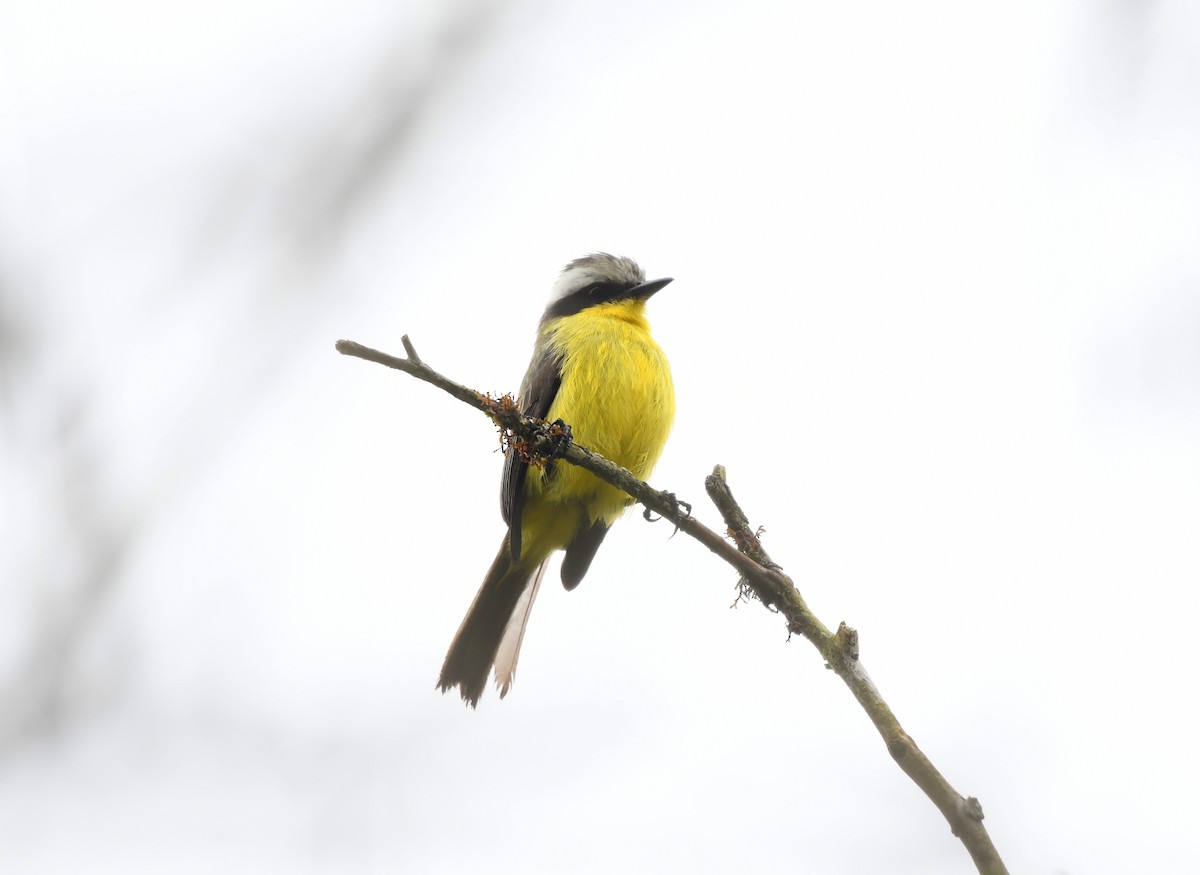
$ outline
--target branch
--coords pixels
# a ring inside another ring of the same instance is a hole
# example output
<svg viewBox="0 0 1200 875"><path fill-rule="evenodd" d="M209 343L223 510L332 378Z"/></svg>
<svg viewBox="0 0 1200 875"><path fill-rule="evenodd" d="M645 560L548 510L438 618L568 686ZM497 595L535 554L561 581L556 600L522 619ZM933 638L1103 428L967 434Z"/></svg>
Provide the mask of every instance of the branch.
<svg viewBox="0 0 1200 875"><path fill-rule="evenodd" d="M965 845L981 875L1007 875L1007 870L982 823L983 809L976 798L960 796L904 730L860 662L858 632L842 622L833 634L811 611L789 577L770 558L729 488L723 467L718 465L705 481L707 493L719 511L736 546L689 515L681 516L678 502L672 493L656 490L621 467L573 442L557 457L585 469L627 493L649 509L677 523L679 528L731 565L740 575L744 591L784 616L789 634L798 634L810 642L857 699L883 739L891 756L943 814L953 833ZM395 368L434 385L487 414L503 429L506 442L535 457L547 458L561 440L562 431L540 419L523 416L509 395L496 400L451 381L422 362L407 335L401 338L408 358L398 358L347 340L337 341L338 352Z"/></svg>

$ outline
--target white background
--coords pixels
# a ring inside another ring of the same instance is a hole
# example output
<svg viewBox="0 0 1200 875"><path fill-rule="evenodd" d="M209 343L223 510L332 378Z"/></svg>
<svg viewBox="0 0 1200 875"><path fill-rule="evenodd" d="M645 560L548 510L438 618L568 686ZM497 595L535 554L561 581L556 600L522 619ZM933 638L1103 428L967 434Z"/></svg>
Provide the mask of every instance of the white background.
<svg viewBox="0 0 1200 875"><path fill-rule="evenodd" d="M432 689L445 650L502 536L495 432L482 417L420 382L333 352L339 336L397 352L406 332L429 364L482 391L516 390L535 323L560 265L593 249L622 253L677 281L650 303L650 318L675 370L680 417L652 483L693 502L700 520L719 525L701 484L715 462L819 617L860 629L864 664L906 728L959 791L981 799L993 839L1014 873L1184 871L1193 863L1200 774L1193 719L1200 507L1200 15L1187 0L982 4L602 2L306 3L7 2L0 9L0 863L4 873L968 872L972 864L935 809L893 764L864 714L812 649L756 604L730 609L736 576L693 542L632 514L613 531L579 591L545 587L529 628L515 690L472 711Z"/></svg>

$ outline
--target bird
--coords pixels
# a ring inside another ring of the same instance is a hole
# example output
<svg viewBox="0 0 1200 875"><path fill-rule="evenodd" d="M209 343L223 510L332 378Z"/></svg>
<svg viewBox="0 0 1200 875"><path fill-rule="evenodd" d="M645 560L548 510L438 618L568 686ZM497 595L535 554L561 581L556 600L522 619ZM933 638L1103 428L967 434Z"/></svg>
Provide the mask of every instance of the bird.
<svg viewBox="0 0 1200 875"><path fill-rule="evenodd" d="M647 479L664 449L675 415L674 385L667 358L652 336L645 312L647 300L674 280L668 278L646 281L643 269L630 258L597 252L569 261L559 274L537 328L533 354L519 392L521 413L569 426L571 439L632 472L638 479ZM501 511L508 532L447 652L436 687L444 693L457 687L463 701L476 708L493 670L501 699L512 687L523 634L550 558L556 551L565 551L559 576L567 591L578 587L611 526L634 501L627 494L581 468L558 460L532 465L511 447L507 448L501 485Z"/></svg>

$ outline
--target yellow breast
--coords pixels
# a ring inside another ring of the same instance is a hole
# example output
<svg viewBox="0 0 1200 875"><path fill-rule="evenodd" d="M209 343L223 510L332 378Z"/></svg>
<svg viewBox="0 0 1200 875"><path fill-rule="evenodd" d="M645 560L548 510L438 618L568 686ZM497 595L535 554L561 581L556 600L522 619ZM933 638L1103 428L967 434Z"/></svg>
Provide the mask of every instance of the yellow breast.
<svg viewBox="0 0 1200 875"><path fill-rule="evenodd" d="M562 382L546 419L561 419L571 426L574 441L630 470L639 479L648 477L663 450L674 416L676 402L667 358L651 336L644 314L644 302L629 300L595 306L544 325L543 330L552 348L562 356ZM535 477L530 485L542 500L555 503L583 503L589 518L613 522L632 499L583 470L560 462L551 478Z"/></svg>

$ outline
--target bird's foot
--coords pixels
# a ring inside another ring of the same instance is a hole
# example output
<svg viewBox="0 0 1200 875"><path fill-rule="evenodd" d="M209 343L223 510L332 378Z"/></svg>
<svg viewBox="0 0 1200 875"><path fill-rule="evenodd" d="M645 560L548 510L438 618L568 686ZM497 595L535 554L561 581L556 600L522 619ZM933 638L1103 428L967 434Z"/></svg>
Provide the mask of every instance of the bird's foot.
<svg viewBox="0 0 1200 875"><path fill-rule="evenodd" d="M691 516L692 504L679 500L672 492L659 493L667 503L671 505L673 511L669 517L675 525L672 537L678 532L683 521ZM649 522L656 522L664 517L651 518L652 511L648 506L643 513L644 519Z"/></svg>
<svg viewBox="0 0 1200 875"><path fill-rule="evenodd" d="M548 458L552 459L563 458L573 441L571 427L560 418L549 424L548 434L552 443L548 453Z"/></svg>

